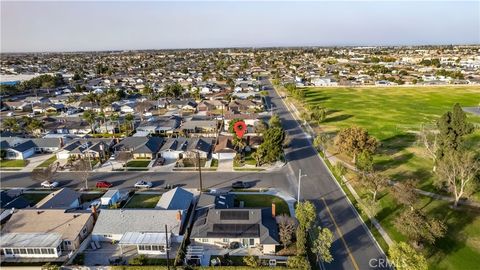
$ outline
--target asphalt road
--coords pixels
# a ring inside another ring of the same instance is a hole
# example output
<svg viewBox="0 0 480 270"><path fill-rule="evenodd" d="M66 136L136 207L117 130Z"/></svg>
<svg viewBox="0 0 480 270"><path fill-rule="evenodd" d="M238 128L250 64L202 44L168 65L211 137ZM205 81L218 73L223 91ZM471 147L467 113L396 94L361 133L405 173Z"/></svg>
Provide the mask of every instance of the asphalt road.
<svg viewBox="0 0 480 270"><path fill-rule="evenodd" d="M361 220L343 192L331 175L311 144L310 138L306 137L299 125L268 81L263 79L265 84L269 85L268 90L270 96L266 97L267 107L271 107L281 117L283 126L292 138L291 146L286 151L287 165L277 172L203 172L203 188L217 188L230 187L232 182L241 180L252 183L254 187L274 187L285 191L291 194L297 194L297 186L298 170L302 168L302 174L308 175L302 178L301 199L313 201L318 211L318 225L329 228L336 236L332 248L333 262L325 265L325 269L389 269L385 265L385 255L376 244L365 225ZM131 188L137 180L153 181L153 188L161 188L167 184L195 188L199 188L199 177L197 172L108 172L106 173L91 173L88 183L90 187L94 186L96 181L105 180L113 183L116 188ZM31 179L31 173L11 172L1 172L1 188L38 188L41 184ZM72 172L61 172L55 177L62 187L80 188L86 186L79 174Z"/></svg>
<svg viewBox="0 0 480 270"><path fill-rule="evenodd" d="M307 176L302 177L301 190L301 199L313 201L318 211L318 222L320 226L329 228L336 236L332 247L333 262L325 265L325 269L390 269L386 266L382 267L381 262L385 263L385 254L376 244L365 225L337 183L330 174L326 166L317 154L311 143L311 139L304 134L299 124L288 110L282 100L274 90L270 83L264 79L264 83L269 85L270 102L281 119L285 129L292 138L291 146L286 152L288 163L287 177L293 181L297 180L299 169Z"/></svg>

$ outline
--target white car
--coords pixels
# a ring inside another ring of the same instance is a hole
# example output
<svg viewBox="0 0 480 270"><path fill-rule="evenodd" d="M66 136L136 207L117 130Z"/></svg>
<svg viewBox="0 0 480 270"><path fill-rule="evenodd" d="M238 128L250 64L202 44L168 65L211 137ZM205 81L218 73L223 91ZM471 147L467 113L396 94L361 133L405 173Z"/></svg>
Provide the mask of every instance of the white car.
<svg viewBox="0 0 480 270"><path fill-rule="evenodd" d="M136 188L151 188L153 186L152 182L149 182L141 180L141 181L136 182L134 186Z"/></svg>
<svg viewBox="0 0 480 270"><path fill-rule="evenodd" d="M41 187L46 188L54 188L58 187L59 183L57 182L53 182L45 181L41 183Z"/></svg>

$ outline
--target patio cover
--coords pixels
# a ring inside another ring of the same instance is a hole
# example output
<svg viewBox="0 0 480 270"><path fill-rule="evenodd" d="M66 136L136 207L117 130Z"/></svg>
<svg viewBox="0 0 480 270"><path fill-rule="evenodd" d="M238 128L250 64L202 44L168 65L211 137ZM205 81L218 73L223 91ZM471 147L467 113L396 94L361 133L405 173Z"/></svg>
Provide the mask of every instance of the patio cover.
<svg viewBox="0 0 480 270"><path fill-rule="evenodd" d="M155 232L126 232L122 237L119 242L120 245L166 245L166 234L162 232L163 233ZM168 233L168 244L170 244L171 240L171 233Z"/></svg>

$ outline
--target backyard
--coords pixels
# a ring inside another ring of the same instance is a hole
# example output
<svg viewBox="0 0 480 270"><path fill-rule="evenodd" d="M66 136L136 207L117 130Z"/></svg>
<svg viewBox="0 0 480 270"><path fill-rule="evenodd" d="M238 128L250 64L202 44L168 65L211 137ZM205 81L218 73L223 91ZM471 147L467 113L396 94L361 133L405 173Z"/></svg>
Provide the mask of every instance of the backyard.
<svg viewBox="0 0 480 270"><path fill-rule="evenodd" d="M424 153L422 148L416 142L416 133L423 124L432 124L445 112L451 110L455 103L460 103L462 107L478 106L480 90L472 87L390 87L386 88L306 88L306 104L311 105L319 105L328 109L326 120L318 126L312 125L317 132L327 132L333 136L339 129L356 125L364 128L382 143L375 157L375 168L387 174L391 180L399 181L414 179L418 181L418 188L433 192L446 194L434 188L433 183L435 175L432 171L433 163ZM453 210L450 203L421 196L415 204L416 208L421 209L431 216L443 221L448 227L446 236L438 240L434 246L427 245L422 252L427 258L430 268L435 269L473 269L480 264L480 210L463 207ZM393 225L393 221L403 209L386 190L379 198L381 209L376 217L392 239L397 242L408 240ZM480 149L480 131L473 133L465 139L469 149ZM365 198L372 195L359 182L352 180L352 184L361 197ZM352 158L337 153L331 141L327 149L349 164ZM467 114L468 120L478 126L480 122L480 116ZM470 198L480 202L480 191ZM351 171L348 179L355 178ZM301 106L296 106L301 110Z"/></svg>
<svg viewBox="0 0 480 270"><path fill-rule="evenodd" d="M274 202L276 206L276 215L287 214L285 215L290 215L288 204L284 200L279 197L273 195L261 194L235 194L235 204L237 207L240 203L240 201L244 201L244 207L271 207Z"/></svg>
<svg viewBox="0 0 480 270"><path fill-rule="evenodd" d="M160 199L161 195L159 194L134 194L124 207L125 208L154 208Z"/></svg>

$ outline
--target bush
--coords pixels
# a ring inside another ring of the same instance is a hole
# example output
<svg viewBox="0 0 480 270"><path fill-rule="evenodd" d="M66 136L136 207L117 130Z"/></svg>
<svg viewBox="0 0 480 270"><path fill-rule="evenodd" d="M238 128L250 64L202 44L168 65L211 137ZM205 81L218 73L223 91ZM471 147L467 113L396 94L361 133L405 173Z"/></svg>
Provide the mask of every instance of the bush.
<svg viewBox="0 0 480 270"><path fill-rule="evenodd" d="M141 266L146 264L148 259L147 258L145 255L140 255L138 256L133 258L128 261L128 264L131 265L137 266Z"/></svg>
<svg viewBox="0 0 480 270"><path fill-rule="evenodd" d="M287 267L291 268L300 269L304 270L309 269L310 266L308 260L303 256L291 256L293 257L289 257L287 261Z"/></svg>

